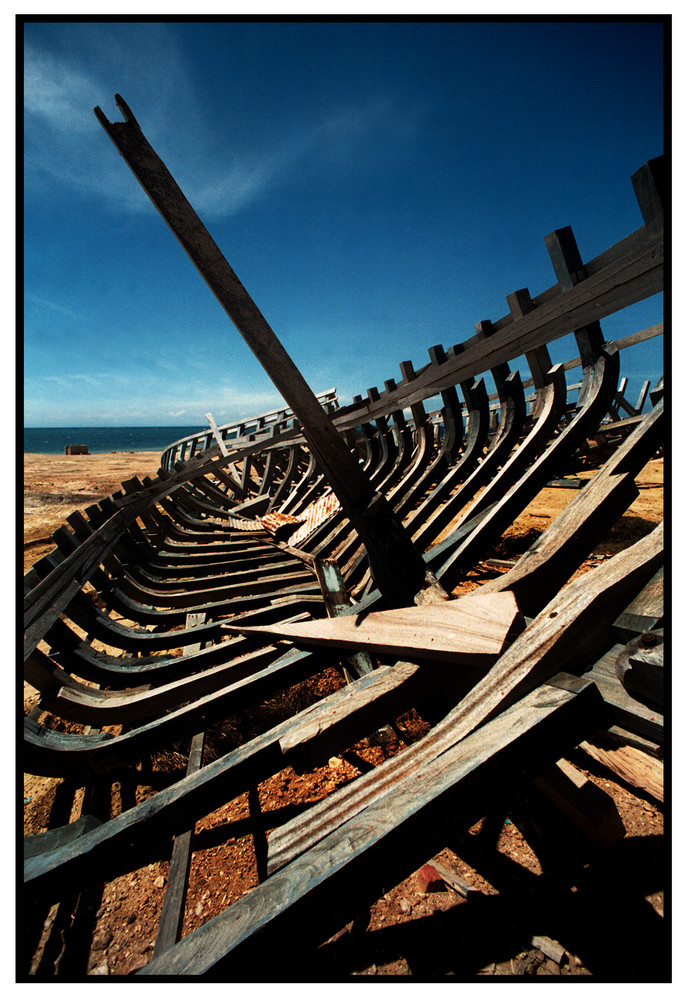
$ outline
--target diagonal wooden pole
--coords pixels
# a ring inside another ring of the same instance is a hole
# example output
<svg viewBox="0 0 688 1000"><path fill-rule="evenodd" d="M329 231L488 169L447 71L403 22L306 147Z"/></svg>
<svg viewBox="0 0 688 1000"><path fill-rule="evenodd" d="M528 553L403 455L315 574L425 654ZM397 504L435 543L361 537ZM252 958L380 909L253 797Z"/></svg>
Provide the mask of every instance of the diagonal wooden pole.
<svg viewBox="0 0 688 1000"><path fill-rule="evenodd" d="M131 111L120 95L115 95L115 102L126 120L111 123L98 106L94 109L97 118L147 194L185 250L231 320L299 420L302 431L319 465L366 548L375 581L386 601L393 607L447 600L447 594L430 571L383 495L377 494L289 355L234 272L161 159L149 144Z"/></svg>

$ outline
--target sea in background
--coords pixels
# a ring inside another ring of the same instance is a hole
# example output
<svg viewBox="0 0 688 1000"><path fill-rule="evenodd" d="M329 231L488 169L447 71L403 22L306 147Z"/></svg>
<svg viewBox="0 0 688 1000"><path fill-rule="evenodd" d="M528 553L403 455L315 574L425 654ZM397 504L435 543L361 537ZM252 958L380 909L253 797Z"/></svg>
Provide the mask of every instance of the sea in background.
<svg viewBox="0 0 688 1000"><path fill-rule="evenodd" d="M167 446L182 438L195 434L204 429L198 425L174 427L170 426L154 427L70 427L24 428L24 452L46 454L63 454L66 445L87 444L90 454L100 454L114 452L163 452Z"/></svg>

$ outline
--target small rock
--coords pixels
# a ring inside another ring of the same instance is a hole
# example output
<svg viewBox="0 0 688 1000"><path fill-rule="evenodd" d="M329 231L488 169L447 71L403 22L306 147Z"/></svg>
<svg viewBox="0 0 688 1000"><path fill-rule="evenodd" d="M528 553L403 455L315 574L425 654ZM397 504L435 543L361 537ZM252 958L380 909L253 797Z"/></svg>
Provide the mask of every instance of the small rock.
<svg viewBox="0 0 688 1000"><path fill-rule="evenodd" d="M92 943L93 950L104 950L112 942L114 935L113 931L109 929L101 929L94 937Z"/></svg>
<svg viewBox="0 0 688 1000"><path fill-rule="evenodd" d="M196 907L195 910L196 915L198 916L202 915L203 911L203 906L201 902L199 902Z"/></svg>
<svg viewBox="0 0 688 1000"><path fill-rule="evenodd" d="M127 925L128 924L132 924L135 920L137 915L135 911L132 911L128 916L126 920Z"/></svg>
<svg viewBox="0 0 688 1000"><path fill-rule="evenodd" d="M158 876L153 883L156 888L163 888L165 885L165 880L164 876Z"/></svg>
<svg viewBox="0 0 688 1000"><path fill-rule="evenodd" d="M547 975L551 975L560 976L560 971L559 967L555 962L548 958L537 969L536 975L540 976Z"/></svg>
<svg viewBox="0 0 688 1000"><path fill-rule="evenodd" d="M446 889L444 881L434 867L429 864L425 864L418 872L421 891L426 892L442 891Z"/></svg>
<svg viewBox="0 0 688 1000"><path fill-rule="evenodd" d="M107 961L103 960L101 963L91 970L90 974L97 976L109 976L110 972L109 967Z"/></svg>
<svg viewBox="0 0 688 1000"><path fill-rule="evenodd" d="M406 898L402 898L399 903L399 907L402 913L407 914L411 912L412 908L410 904Z"/></svg>

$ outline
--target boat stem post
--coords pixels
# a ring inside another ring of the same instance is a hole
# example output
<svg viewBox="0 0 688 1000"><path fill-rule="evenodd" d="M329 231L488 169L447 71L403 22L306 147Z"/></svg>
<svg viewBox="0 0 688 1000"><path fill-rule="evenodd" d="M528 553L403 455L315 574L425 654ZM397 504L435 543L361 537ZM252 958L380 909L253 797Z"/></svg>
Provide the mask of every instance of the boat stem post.
<svg viewBox="0 0 688 1000"><path fill-rule="evenodd" d="M427 566L386 499L377 493L289 355L220 250L163 162L148 142L130 109L119 94L114 97L125 121L110 122L99 107L94 108L97 118L147 194L179 241L233 323L299 420L302 431L319 465L366 548L375 582L387 602L393 607L446 600L448 596Z"/></svg>

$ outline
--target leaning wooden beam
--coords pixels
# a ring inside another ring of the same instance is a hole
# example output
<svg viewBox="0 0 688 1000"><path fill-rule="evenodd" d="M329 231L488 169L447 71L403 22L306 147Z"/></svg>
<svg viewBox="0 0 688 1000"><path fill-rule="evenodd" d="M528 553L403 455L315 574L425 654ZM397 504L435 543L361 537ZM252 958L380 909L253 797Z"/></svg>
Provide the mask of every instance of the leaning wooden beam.
<svg viewBox="0 0 688 1000"><path fill-rule="evenodd" d="M384 498L377 494L303 377L213 240L165 166L147 141L131 111L120 96L114 98L125 118L124 122L110 123L99 107L94 110L97 118L248 345L299 419L302 431L335 493L367 549L372 571L380 590L392 606L445 599L447 595L437 582Z"/></svg>

